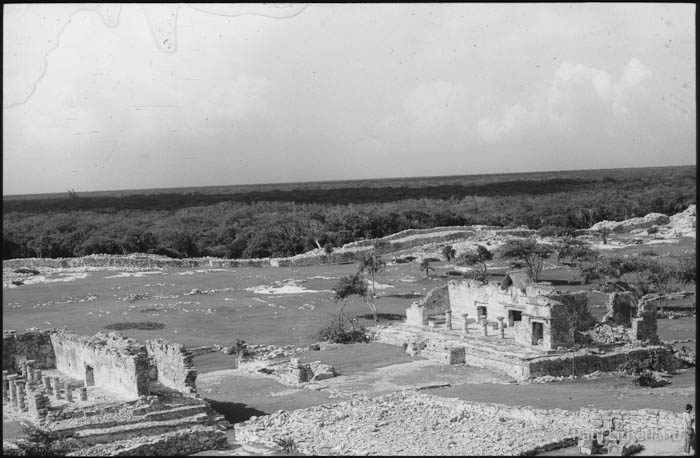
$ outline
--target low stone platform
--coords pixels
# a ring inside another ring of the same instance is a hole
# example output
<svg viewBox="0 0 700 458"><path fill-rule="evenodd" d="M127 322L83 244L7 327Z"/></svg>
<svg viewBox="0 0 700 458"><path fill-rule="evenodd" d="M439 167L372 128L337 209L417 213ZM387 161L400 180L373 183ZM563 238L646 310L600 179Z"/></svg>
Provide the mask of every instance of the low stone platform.
<svg viewBox="0 0 700 458"><path fill-rule="evenodd" d="M446 364L463 364L497 370L516 379L527 379L546 375L561 376L590 374L596 371L615 371L619 365L628 361L645 359L654 352L658 352L663 358L672 356L666 347L658 345L619 347L605 353L598 353L593 349L586 348L575 351L546 351L533 347L526 347L515 342L513 336L507 331L502 339L497 331L489 331L493 334L485 336L479 334L475 325L466 335L461 331L408 325L404 323L393 323L371 327L372 341L405 347L409 353L422 356Z"/></svg>

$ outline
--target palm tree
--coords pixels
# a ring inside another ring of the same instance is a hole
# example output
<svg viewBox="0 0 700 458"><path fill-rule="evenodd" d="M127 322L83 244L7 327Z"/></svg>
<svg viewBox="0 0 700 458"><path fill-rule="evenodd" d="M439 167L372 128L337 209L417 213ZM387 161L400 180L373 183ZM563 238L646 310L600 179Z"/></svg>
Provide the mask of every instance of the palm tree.
<svg viewBox="0 0 700 458"><path fill-rule="evenodd" d="M343 301L343 305L341 307L341 316L346 302L348 298L354 295L361 297L371 310L375 321L378 321L376 309L372 296L368 293L367 286L360 274L358 271L357 273L340 278L338 285L333 289L335 302Z"/></svg>
<svg viewBox="0 0 700 458"><path fill-rule="evenodd" d="M430 261L426 258L424 258L421 262L419 268L421 271L425 271L426 273L427 278L431 277L430 276L429 271L435 269L430 265Z"/></svg>
<svg viewBox="0 0 700 458"><path fill-rule="evenodd" d="M448 264L451 268L451 260L455 258L456 254L456 250L450 245L446 245L448 246L443 247L442 252L441 252L448 262Z"/></svg>
<svg viewBox="0 0 700 458"><path fill-rule="evenodd" d="M372 283L372 297L376 297L375 286L375 274L380 271L385 267L386 263L381 260L380 256L373 252L369 254L363 254L360 260L358 268L358 272L367 272L370 274Z"/></svg>

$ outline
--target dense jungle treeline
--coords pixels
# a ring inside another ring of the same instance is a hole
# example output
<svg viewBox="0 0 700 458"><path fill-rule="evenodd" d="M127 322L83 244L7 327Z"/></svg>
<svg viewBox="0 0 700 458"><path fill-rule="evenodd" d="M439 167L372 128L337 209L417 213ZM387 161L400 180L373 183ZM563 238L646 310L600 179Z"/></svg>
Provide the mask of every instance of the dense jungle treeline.
<svg viewBox="0 0 700 458"><path fill-rule="evenodd" d="M336 247L359 239L381 237L403 230L443 226L480 224L506 226L526 225L534 230L549 226L584 229L601 220L620 220L655 212L671 215L696 202L696 172L694 166L673 171L645 172L643 176L622 179L606 176L595 179L557 178L532 181L512 181L469 186L447 185L416 188L403 187L251 192L225 196L206 194L158 194L147 196L101 197L88 198L71 194L68 198L3 201L3 259L27 257L72 257L100 253L110 254L153 253L176 257L211 256L233 258L281 257L295 255L329 243Z"/></svg>

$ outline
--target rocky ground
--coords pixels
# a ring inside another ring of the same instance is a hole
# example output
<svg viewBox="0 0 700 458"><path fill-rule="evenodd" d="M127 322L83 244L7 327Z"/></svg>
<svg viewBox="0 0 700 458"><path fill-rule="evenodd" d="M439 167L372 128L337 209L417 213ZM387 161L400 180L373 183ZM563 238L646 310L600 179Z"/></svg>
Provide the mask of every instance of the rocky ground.
<svg viewBox="0 0 700 458"><path fill-rule="evenodd" d="M237 440L273 445L283 443L294 446L302 454L325 455L515 455L559 446L572 439L575 429L575 422L562 422L560 417L516 415L517 410L496 405L472 403L409 391L402 391L375 398L360 397L331 406L318 406L290 412L282 411L250 420L236 425Z"/></svg>

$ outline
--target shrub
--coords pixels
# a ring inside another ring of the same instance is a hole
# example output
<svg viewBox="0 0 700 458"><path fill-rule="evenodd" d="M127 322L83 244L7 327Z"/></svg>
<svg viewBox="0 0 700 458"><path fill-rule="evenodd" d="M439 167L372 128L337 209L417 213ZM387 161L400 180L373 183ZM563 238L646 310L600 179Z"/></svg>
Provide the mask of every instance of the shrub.
<svg viewBox="0 0 700 458"><path fill-rule="evenodd" d="M651 257L658 256L658 253L652 250L644 250L639 253L640 256L646 256Z"/></svg>
<svg viewBox="0 0 700 458"><path fill-rule="evenodd" d="M478 270L472 270L474 271L465 272L464 275L465 278L472 279L482 282L484 284L488 284L488 279L487 281L486 276L482 271Z"/></svg>
<svg viewBox="0 0 700 458"><path fill-rule="evenodd" d="M15 442L16 448L7 447L3 444L3 455L12 456L64 456L86 446L82 442L75 438L60 439L57 433L34 425L25 421L20 421L20 427L25 437Z"/></svg>
<svg viewBox="0 0 700 458"><path fill-rule="evenodd" d="M650 235L656 234L659 232L659 228L656 226L652 226L647 229L647 234Z"/></svg>
<svg viewBox="0 0 700 458"><path fill-rule="evenodd" d="M630 375L639 375L646 371L652 371L669 372L674 370L673 361L661 357L658 351L653 351L648 357L642 360L630 360L623 363L618 366L618 371L626 373Z"/></svg>
<svg viewBox="0 0 700 458"><path fill-rule="evenodd" d="M538 236L543 237L557 237L574 236L577 229L570 227L566 227L550 225L547 225L540 228L537 232Z"/></svg>
<svg viewBox="0 0 700 458"><path fill-rule="evenodd" d="M236 339L236 342L229 347L228 348L227 354L232 355L236 355L247 356L249 353L246 342L241 339Z"/></svg>
<svg viewBox="0 0 700 458"><path fill-rule="evenodd" d="M347 344L352 343L365 343L369 342L369 337L364 326L356 326L351 323L349 331L347 328L347 319L342 313L331 319L330 325L322 329L318 335L320 341L329 341L335 343Z"/></svg>
<svg viewBox="0 0 700 458"><path fill-rule="evenodd" d="M274 442L282 448L286 454L298 454L299 452L298 447L294 439L288 436L281 438L274 438Z"/></svg>
<svg viewBox="0 0 700 458"><path fill-rule="evenodd" d="M38 270L26 268L19 268L14 270L14 273L30 274L35 275L39 275L40 273Z"/></svg>
<svg viewBox="0 0 700 458"><path fill-rule="evenodd" d="M654 372L649 370L645 370L640 373L636 378L634 382L636 386L644 387L648 387L653 388L667 386L670 382L660 377L656 376Z"/></svg>
<svg viewBox="0 0 700 458"><path fill-rule="evenodd" d="M115 330L126 330L131 329L146 330L150 330L161 329L165 328L165 324L157 322L146 321L144 322L131 322L113 323L105 326L104 329Z"/></svg>
<svg viewBox="0 0 700 458"><path fill-rule="evenodd" d="M386 248L390 245L388 241L383 239L379 239L375 241L374 242L374 248L378 249L381 248Z"/></svg>

